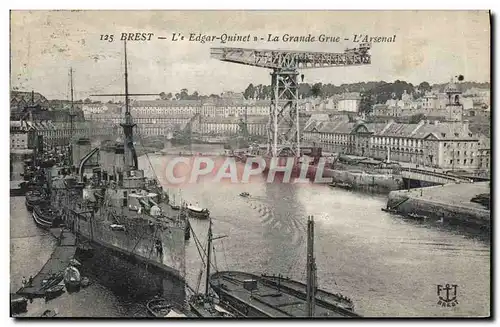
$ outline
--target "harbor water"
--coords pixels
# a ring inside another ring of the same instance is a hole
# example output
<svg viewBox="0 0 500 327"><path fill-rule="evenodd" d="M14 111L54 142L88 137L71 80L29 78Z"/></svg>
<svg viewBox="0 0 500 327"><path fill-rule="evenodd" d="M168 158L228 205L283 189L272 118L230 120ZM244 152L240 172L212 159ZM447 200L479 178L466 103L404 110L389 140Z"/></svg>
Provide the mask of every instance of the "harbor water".
<svg viewBox="0 0 500 327"><path fill-rule="evenodd" d="M213 231L215 236L228 235L214 242L214 260L219 270L241 270L256 273L280 274L305 282L306 224L308 214L315 217L315 251L319 287L328 291L340 291L355 302L357 312L364 316L380 317L489 316L490 294L490 243L483 235L477 235L435 222L416 222L380 210L386 203L386 197L331 188L326 185L266 183L263 179L248 184L207 182L185 186L169 191L180 196L186 201L209 209L213 218ZM138 317L146 315L144 303L113 292L99 276L93 276L91 286L77 293L65 294L47 303L37 300L28 305L30 316L39 310L57 308L60 316L87 317ZM24 198L11 198L11 292L15 292L21 285L22 276L35 275L49 257L55 243L48 233L36 227L24 206ZM192 288L204 291L204 278L199 278L202 265L193 237L188 242L186 261L186 279ZM437 285L458 284L457 305L453 307L442 307L438 305ZM140 157L140 167L150 174L161 175L169 156L149 155ZM208 221L192 219L191 224L198 238L206 244ZM239 197L241 192L251 193L249 198Z"/></svg>

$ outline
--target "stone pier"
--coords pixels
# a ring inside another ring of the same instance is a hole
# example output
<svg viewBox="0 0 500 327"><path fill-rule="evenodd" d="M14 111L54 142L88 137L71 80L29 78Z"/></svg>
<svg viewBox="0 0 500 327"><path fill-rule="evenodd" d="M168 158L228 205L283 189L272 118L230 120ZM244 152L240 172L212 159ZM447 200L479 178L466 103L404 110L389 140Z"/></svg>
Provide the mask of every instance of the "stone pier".
<svg viewBox="0 0 500 327"><path fill-rule="evenodd" d="M491 211L479 203L471 202L472 198L483 193L490 193L490 182L478 182L476 183L468 183L450 184L407 190L393 191L389 193L387 207L401 214L416 214L436 219L453 220L458 221L464 224L468 223L490 229Z"/></svg>

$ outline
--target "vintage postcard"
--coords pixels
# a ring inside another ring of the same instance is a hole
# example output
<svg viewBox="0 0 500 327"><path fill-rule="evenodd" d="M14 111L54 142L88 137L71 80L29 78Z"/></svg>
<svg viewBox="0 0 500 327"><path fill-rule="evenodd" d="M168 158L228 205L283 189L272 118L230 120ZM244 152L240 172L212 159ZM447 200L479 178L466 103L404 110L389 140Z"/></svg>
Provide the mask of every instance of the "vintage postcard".
<svg viewBox="0 0 500 327"><path fill-rule="evenodd" d="M486 11L155 11L15 10L10 13L10 304L11 317L220 318L423 318L464 317L485 318L491 317L491 157L490 13Z"/></svg>

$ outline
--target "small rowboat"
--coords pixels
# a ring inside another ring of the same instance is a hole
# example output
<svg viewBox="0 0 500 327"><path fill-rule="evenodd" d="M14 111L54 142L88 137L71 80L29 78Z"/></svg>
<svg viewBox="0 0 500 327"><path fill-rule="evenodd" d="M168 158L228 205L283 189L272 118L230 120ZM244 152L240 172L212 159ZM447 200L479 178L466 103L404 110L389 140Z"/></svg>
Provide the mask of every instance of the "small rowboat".
<svg viewBox="0 0 500 327"><path fill-rule="evenodd" d="M171 209L174 210L180 210L180 206L178 205L170 204Z"/></svg>
<svg viewBox="0 0 500 327"><path fill-rule="evenodd" d="M10 297L10 302L11 314L15 314L25 312L27 311L27 306L28 300L25 298L19 295L15 294L11 294Z"/></svg>
<svg viewBox="0 0 500 327"><path fill-rule="evenodd" d="M348 183L338 182L334 182L328 185L331 187L336 187L341 188L346 190L350 190L354 187L352 185Z"/></svg>
<svg viewBox="0 0 500 327"><path fill-rule="evenodd" d="M33 219L38 226L45 229L53 228L61 226L62 220L59 214L55 209L49 206L42 203L38 205L33 205L33 210L32 215Z"/></svg>
<svg viewBox="0 0 500 327"><path fill-rule="evenodd" d="M208 209L205 209L190 205L186 207L187 208L190 215L191 216L195 218L206 219L210 216L210 213Z"/></svg>
<svg viewBox="0 0 500 327"><path fill-rule="evenodd" d="M28 191L25 196L25 201L28 211L32 211L34 206L39 204L43 202L44 198L40 191L36 190L31 190L33 191Z"/></svg>
<svg viewBox="0 0 500 327"><path fill-rule="evenodd" d="M46 310L39 316L41 317L48 318L52 318L56 316L57 314L58 313L54 310Z"/></svg>
<svg viewBox="0 0 500 327"><path fill-rule="evenodd" d="M78 269L72 266L70 266L65 269L64 274L64 282L68 291L71 289L79 288L80 287L81 277L80 273Z"/></svg>
<svg viewBox="0 0 500 327"><path fill-rule="evenodd" d="M166 301L167 300L161 298L157 298L149 301L146 306L148 310L149 313L155 317L160 318L165 317L172 309L172 305Z"/></svg>

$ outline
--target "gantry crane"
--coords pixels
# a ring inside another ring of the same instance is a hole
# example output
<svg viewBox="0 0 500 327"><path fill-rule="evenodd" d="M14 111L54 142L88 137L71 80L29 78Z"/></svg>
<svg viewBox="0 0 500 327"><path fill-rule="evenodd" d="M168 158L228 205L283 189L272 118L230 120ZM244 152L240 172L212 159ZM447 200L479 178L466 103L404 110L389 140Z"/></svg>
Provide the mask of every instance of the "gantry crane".
<svg viewBox="0 0 500 327"><path fill-rule="evenodd" d="M281 149L288 146L296 156L300 156L300 128L299 121L298 92L299 85L297 79L299 74L298 70L303 69L365 65L371 64L371 55L369 54L370 44L364 43L357 48L348 49L341 53L331 53L300 51L274 50L264 50L227 47L211 48L211 57L223 61L264 68L272 69L271 78L272 97L268 127L268 155L278 156Z"/></svg>

